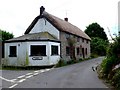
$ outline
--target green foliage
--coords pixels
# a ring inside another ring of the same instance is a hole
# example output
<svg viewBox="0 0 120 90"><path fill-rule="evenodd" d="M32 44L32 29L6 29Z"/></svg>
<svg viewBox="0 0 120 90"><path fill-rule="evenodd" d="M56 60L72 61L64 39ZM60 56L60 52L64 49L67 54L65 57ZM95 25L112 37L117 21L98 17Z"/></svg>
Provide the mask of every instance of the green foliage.
<svg viewBox="0 0 120 90"><path fill-rule="evenodd" d="M68 65L66 64L68 63L64 60L60 59L56 66L56 67L60 67Z"/></svg>
<svg viewBox="0 0 120 90"><path fill-rule="evenodd" d="M91 56L89 57L93 58L97 58L98 56L99 55L95 53L91 53Z"/></svg>
<svg viewBox="0 0 120 90"><path fill-rule="evenodd" d="M117 58L118 54L120 54L120 37L117 37L114 43L111 43L108 51L108 56L115 55L116 55Z"/></svg>
<svg viewBox="0 0 120 90"><path fill-rule="evenodd" d="M75 43L76 43L75 38L69 37L68 40L68 45L72 47L73 47Z"/></svg>
<svg viewBox="0 0 120 90"><path fill-rule="evenodd" d="M29 61L28 52L26 52L26 66L30 65L29 64Z"/></svg>
<svg viewBox="0 0 120 90"><path fill-rule="evenodd" d="M67 41L69 46L70 46L70 58L76 60L75 53L74 52L75 48L74 48L76 41L74 37L69 37Z"/></svg>
<svg viewBox="0 0 120 90"><path fill-rule="evenodd" d="M106 58L104 59L101 65L102 67L102 72L106 78L107 76L108 78L109 73L111 72L113 68L116 64L118 60L119 59L114 56L110 56L112 57Z"/></svg>
<svg viewBox="0 0 120 90"><path fill-rule="evenodd" d="M107 48L108 44L108 42L98 37L92 37L91 44L91 53L102 56L102 55L106 55Z"/></svg>
<svg viewBox="0 0 120 90"><path fill-rule="evenodd" d="M120 90L120 68L118 69L113 70L116 65L120 64L120 37L117 37L114 42L115 43L111 43L107 52L107 56L106 57L103 61L101 65L101 71L100 69L101 73L101 77L104 78L108 79L112 84L113 85L118 89L119 88Z"/></svg>
<svg viewBox="0 0 120 90"><path fill-rule="evenodd" d="M66 62L68 63L66 64L73 64L78 62L75 60L71 60Z"/></svg>
<svg viewBox="0 0 120 90"><path fill-rule="evenodd" d="M86 34L92 38L93 37L98 37L104 40L108 40L106 33L104 31L103 27L102 27L97 23L93 23L86 27L87 29L85 31Z"/></svg>
<svg viewBox="0 0 120 90"><path fill-rule="evenodd" d="M119 88L120 90L120 68L119 71L118 69L112 79L112 84L116 86L116 88Z"/></svg>
<svg viewBox="0 0 120 90"><path fill-rule="evenodd" d="M108 43L108 39L106 33L105 33L103 28L97 23L93 23L86 27L87 29L85 31L86 34L91 37L91 52L93 55L97 55L101 56L106 55L107 48L105 47L107 47L109 42Z"/></svg>
<svg viewBox="0 0 120 90"><path fill-rule="evenodd" d="M2 35L2 37L0 37L0 40L3 41L13 38L15 36L11 33L7 32L0 29L0 35Z"/></svg>

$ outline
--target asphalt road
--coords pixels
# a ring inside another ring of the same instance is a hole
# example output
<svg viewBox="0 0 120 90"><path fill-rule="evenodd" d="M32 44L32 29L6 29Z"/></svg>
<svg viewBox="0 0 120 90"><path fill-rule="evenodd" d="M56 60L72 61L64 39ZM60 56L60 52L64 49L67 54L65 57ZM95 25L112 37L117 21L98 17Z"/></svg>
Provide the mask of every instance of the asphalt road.
<svg viewBox="0 0 120 90"><path fill-rule="evenodd" d="M100 58L90 60L75 64L67 66L61 67L62 68L57 68L50 70L48 70L44 72L38 71L38 73L36 73L37 71L33 73L33 71L27 71L25 72L24 70L24 74L21 70L22 73L19 72L20 75L24 75L24 77L18 79L17 74L18 74L16 70L16 75L14 71L14 74L12 76L12 77L7 77L10 75L5 75L5 73L2 75L8 79L13 81L12 78L13 76L15 80L15 78L17 78L16 82L11 82L3 80L2 86L4 87L2 88L107 88L107 86L103 84L103 83L98 77L96 71L93 71L92 67L96 67L97 65L101 63L103 57L98 57ZM32 72L32 74L31 76L27 76L27 74L28 72ZM8 71L11 72L13 71Z"/></svg>

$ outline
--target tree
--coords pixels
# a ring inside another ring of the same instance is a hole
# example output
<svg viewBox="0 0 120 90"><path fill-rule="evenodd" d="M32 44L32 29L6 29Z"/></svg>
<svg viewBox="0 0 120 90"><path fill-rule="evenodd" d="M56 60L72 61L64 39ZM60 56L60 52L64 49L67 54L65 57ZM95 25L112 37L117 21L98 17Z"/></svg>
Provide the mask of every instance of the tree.
<svg viewBox="0 0 120 90"><path fill-rule="evenodd" d="M106 55L107 48L106 48L109 42L108 43L108 39L106 33L104 31L103 27L102 27L97 23L94 23L90 24L90 25L86 27L85 33L90 37L91 37L91 52L93 56L96 55L101 55L99 56L103 55Z"/></svg>
<svg viewBox="0 0 120 90"><path fill-rule="evenodd" d="M15 36L11 33L4 31L0 29L0 51L1 49L2 48L2 57L4 57L4 41L10 39L14 37ZM1 59L1 55L0 57ZM2 47L1 47L1 46L2 46Z"/></svg>
<svg viewBox="0 0 120 90"><path fill-rule="evenodd" d="M2 35L2 37L0 37L0 40L3 41L13 38L15 36L11 33L7 32L0 29L0 35Z"/></svg>
<svg viewBox="0 0 120 90"><path fill-rule="evenodd" d="M98 37L104 40L108 40L106 33L104 31L103 27L102 27L97 23L93 23L86 27L87 29L85 31L85 32L88 36L92 38L93 37Z"/></svg>
<svg viewBox="0 0 120 90"><path fill-rule="evenodd" d="M96 54L101 56L106 55L107 50L108 42L98 37L92 37L91 40L92 38L91 43L91 53Z"/></svg>

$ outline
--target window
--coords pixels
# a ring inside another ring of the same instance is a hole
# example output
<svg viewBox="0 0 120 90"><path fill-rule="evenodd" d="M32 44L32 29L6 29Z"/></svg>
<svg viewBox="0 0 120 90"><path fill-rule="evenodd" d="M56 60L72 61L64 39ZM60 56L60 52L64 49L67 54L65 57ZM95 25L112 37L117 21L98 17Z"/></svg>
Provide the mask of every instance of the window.
<svg viewBox="0 0 120 90"><path fill-rule="evenodd" d="M89 42L87 39L86 41L87 45Z"/></svg>
<svg viewBox="0 0 120 90"><path fill-rule="evenodd" d="M70 55L70 47L66 47L66 55Z"/></svg>
<svg viewBox="0 0 120 90"><path fill-rule="evenodd" d="M68 39L70 38L70 34L66 33L65 35L67 40Z"/></svg>
<svg viewBox="0 0 120 90"><path fill-rule="evenodd" d="M51 55L58 55L58 46L56 46L52 45L51 48Z"/></svg>
<svg viewBox="0 0 120 90"><path fill-rule="evenodd" d="M16 54L17 50L16 52L16 46L10 46L9 49L10 49L9 52L10 50L9 54L10 52L9 57L16 57L17 55Z"/></svg>
<svg viewBox="0 0 120 90"><path fill-rule="evenodd" d="M30 49L31 47L31 51L29 52L31 52L31 56L46 56L46 45L31 45Z"/></svg>
<svg viewBox="0 0 120 90"><path fill-rule="evenodd" d="M81 41L80 40L79 36L78 38L77 36L77 42Z"/></svg>
<svg viewBox="0 0 120 90"><path fill-rule="evenodd" d="M84 38L82 38L82 42L84 42Z"/></svg>
<svg viewBox="0 0 120 90"><path fill-rule="evenodd" d="M77 55L79 55L80 51L79 46L77 49Z"/></svg>
<svg viewBox="0 0 120 90"><path fill-rule="evenodd" d="M86 51L86 56L87 54L87 47L85 53Z"/></svg>

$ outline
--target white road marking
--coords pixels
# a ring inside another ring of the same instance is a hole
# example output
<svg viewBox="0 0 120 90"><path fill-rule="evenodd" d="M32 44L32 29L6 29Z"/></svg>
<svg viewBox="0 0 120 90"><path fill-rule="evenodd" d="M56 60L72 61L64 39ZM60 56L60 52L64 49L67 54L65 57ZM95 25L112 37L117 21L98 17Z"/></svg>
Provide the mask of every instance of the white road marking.
<svg viewBox="0 0 120 90"><path fill-rule="evenodd" d="M39 70L37 71L33 71L36 72L41 72Z"/></svg>
<svg viewBox="0 0 120 90"><path fill-rule="evenodd" d="M34 75L30 75L30 76L25 77L26 79L32 77Z"/></svg>
<svg viewBox="0 0 120 90"><path fill-rule="evenodd" d="M9 80L0 76L0 78L4 80L10 82L14 82L11 80Z"/></svg>
<svg viewBox="0 0 120 90"><path fill-rule="evenodd" d="M20 76L16 78L22 78L26 76L24 75Z"/></svg>
<svg viewBox="0 0 120 90"><path fill-rule="evenodd" d="M25 75L30 75L34 73L28 73Z"/></svg>
<svg viewBox="0 0 120 90"><path fill-rule="evenodd" d="M20 80L15 84L9 87L9 88L13 88L19 84L17 83L20 83L24 81L29 78L33 77L34 75L38 75L40 73L48 71L53 69L52 67L51 69L47 69L34 71L34 73L28 73L24 75L17 77L18 78L16 79L9 80L0 76L0 79L2 79L9 82L13 82L17 81L17 79L21 79L22 80ZM24 76L26 79L22 79ZM31 76L31 74L32 74L32 75Z"/></svg>
<svg viewBox="0 0 120 90"><path fill-rule="evenodd" d="M49 71L51 69L45 69L45 71Z"/></svg>
<svg viewBox="0 0 120 90"><path fill-rule="evenodd" d="M40 72L45 72L45 70L40 70Z"/></svg>
<svg viewBox="0 0 120 90"><path fill-rule="evenodd" d="M27 79L20 79L22 80L18 81L19 83L25 81Z"/></svg>
<svg viewBox="0 0 120 90"><path fill-rule="evenodd" d="M10 81L14 82L18 79L13 79Z"/></svg>
<svg viewBox="0 0 120 90"><path fill-rule="evenodd" d="M35 73L32 75L38 75L40 73Z"/></svg>
<svg viewBox="0 0 120 90"><path fill-rule="evenodd" d="M12 88L18 85L19 84L15 84L11 86L8 88Z"/></svg>

